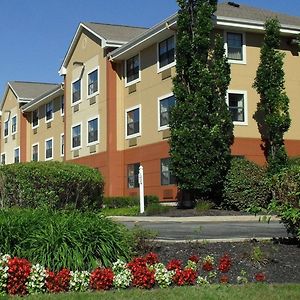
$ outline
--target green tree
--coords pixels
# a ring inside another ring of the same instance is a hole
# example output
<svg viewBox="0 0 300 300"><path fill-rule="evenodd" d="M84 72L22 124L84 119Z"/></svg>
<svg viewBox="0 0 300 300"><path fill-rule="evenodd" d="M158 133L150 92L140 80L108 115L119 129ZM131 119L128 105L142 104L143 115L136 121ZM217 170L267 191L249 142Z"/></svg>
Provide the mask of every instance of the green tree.
<svg viewBox="0 0 300 300"><path fill-rule="evenodd" d="M174 78L174 94L176 98L176 104L172 110L170 124L171 133L170 146L170 152L172 167L172 171L176 177L179 188L190 200L187 204L184 198L185 205L190 206L194 197L205 197L216 200L223 185L223 180L228 169L231 155L230 148L233 141L233 126L231 117L226 104L226 94L230 80L230 68L225 56L223 42L220 36L214 36L212 18L217 6L217 0L178 0L179 8L177 26L176 55L176 68L177 74Z"/></svg>
<svg viewBox="0 0 300 300"><path fill-rule="evenodd" d="M289 99L285 92L284 84L285 84L283 67L284 63L284 54L277 49L280 47L280 22L276 19L268 19L265 24L266 32L264 42L261 48L260 61L255 80L253 85L260 96L260 101L257 106L257 110L253 117L257 122L259 130L261 134L263 145L262 145L268 165L268 169L271 173L275 173L287 164L287 156L284 143L284 133L289 129L291 121L289 114Z"/></svg>

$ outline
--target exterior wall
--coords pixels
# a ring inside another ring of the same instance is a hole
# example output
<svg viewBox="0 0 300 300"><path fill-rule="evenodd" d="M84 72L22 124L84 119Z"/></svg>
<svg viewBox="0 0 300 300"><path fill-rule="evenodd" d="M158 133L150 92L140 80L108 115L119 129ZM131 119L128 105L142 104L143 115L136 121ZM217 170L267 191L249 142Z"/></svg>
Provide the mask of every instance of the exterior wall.
<svg viewBox="0 0 300 300"><path fill-rule="evenodd" d="M65 117L66 123L65 140L66 160L76 159L80 157L88 156L98 153L105 152L107 147L106 142L106 117L107 113L106 108L106 59L104 56L104 52L96 40L88 32L83 32L80 37L76 47L67 66L67 73L65 77ZM87 123L89 119L98 116L99 118L99 142L96 146L96 150L91 150L87 143ZM99 67L99 75L98 79L100 83L98 92L95 96L96 102L91 105L87 90L87 74L94 70ZM72 125L81 124L81 148L77 151L73 151L71 148L72 137L71 132ZM72 83L78 79L81 79L81 100L78 104L78 106L72 104ZM75 63L80 62L84 63L84 66Z"/></svg>
<svg viewBox="0 0 300 300"><path fill-rule="evenodd" d="M9 87L5 100L4 98L4 104L2 110L2 116L1 147L1 153L5 153L6 157L6 164L14 163L14 149L20 146L21 127L21 123L19 105L16 97ZM12 125L11 121L13 116L17 116L17 132L12 136L11 125ZM4 134L4 122L9 120L8 135L5 139ZM21 156L22 154L20 149Z"/></svg>
<svg viewBox="0 0 300 300"><path fill-rule="evenodd" d="M45 104L40 105L37 109L39 114L39 125L33 129L32 124L32 112L27 113L28 123L28 140L27 144L28 146L27 157L27 161L32 161L32 147L34 144L38 144L39 154L39 161L45 161L45 140L53 138L53 160L60 161L64 160L61 154L61 134L64 133L64 117L61 112L61 97L57 97L54 99L47 102L53 101L53 120L49 122L46 122L45 113Z"/></svg>

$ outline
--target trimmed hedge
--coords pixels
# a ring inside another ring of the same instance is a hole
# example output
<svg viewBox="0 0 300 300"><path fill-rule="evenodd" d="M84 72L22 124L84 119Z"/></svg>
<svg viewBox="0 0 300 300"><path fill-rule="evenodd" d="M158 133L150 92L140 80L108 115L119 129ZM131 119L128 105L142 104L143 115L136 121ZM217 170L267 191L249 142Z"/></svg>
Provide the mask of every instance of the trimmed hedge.
<svg viewBox="0 0 300 300"><path fill-rule="evenodd" d="M104 197L103 203L106 208L123 208L128 207L139 206L140 204L139 197L121 196L118 196L114 197ZM145 195L144 199L145 203L145 207L153 203L159 203L159 199L157 196L153 195Z"/></svg>
<svg viewBox="0 0 300 300"><path fill-rule="evenodd" d="M272 186L274 194L273 210L275 211L287 228L288 232L292 233L300 238L300 165L294 164L277 174L272 177Z"/></svg>
<svg viewBox="0 0 300 300"><path fill-rule="evenodd" d="M57 162L32 162L7 165L0 167L0 188L2 207L40 208L63 209L68 209L72 208L81 209L99 209L102 205L104 182L102 176L97 170L84 166L74 164Z"/></svg>
<svg viewBox="0 0 300 300"><path fill-rule="evenodd" d="M265 169L259 166L254 163L242 158L232 158L231 165L225 180L224 189L223 199L225 206L231 209L242 210L246 210L251 207L256 206L263 207L267 207L270 200L271 195L269 183L267 178L267 174Z"/></svg>

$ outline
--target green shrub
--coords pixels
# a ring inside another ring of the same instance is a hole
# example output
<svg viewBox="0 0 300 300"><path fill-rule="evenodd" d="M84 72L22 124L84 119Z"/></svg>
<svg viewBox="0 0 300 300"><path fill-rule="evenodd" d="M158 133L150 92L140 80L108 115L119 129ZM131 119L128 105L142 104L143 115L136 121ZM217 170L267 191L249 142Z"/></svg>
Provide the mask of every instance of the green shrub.
<svg viewBox="0 0 300 300"><path fill-rule="evenodd" d="M149 203L145 210L146 215L158 215L163 214L169 211L170 209L170 207L169 206L165 206L159 203Z"/></svg>
<svg viewBox="0 0 300 300"><path fill-rule="evenodd" d="M0 211L0 253L7 253L13 256L25 257L34 263L41 263L46 267L56 270L65 267L75 270L89 270L100 265L108 266L118 259L126 260L130 258L131 252L132 242L130 233L124 226L117 224L97 213L90 212L66 211L56 211L24 209L6 209Z"/></svg>
<svg viewBox="0 0 300 300"><path fill-rule="evenodd" d="M270 190L269 183L267 179L267 174L265 169L257 165L253 162L240 158L233 158L231 162L231 166L226 177L225 181L223 199L225 206L231 209L246 210L253 206L266 207L270 200Z"/></svg>
<svg viewBox="0 0 300 300"><path fill-rule="evenodd" d="M287 228L288 232L292 233L300 238L300 165L295 164L283 170L277 174L272 177L272 187L274 194L274 200L271 205L272 210L276 212L283 222Z"/></svg>
<svg viewBox="0 0 300 300"><path fill-rule="evenodd" d="M197 200L196 205L196 210L199 212L204 212L209 210L213 208L214 207L214 203L210 202L212 201L205 200L199 199L201 200Z"/></svg>
<svg viewBox="0 0 300 300"><path fill-rule="evenodd" d="M96 209L102 206L103 189L104 185L103 179L101 175L97 170L84 166L69 163L51 162L29 162L31 163L5 165L0 168L1 186L0 190L3 203L3 207L9 207L36 208L41 207L55 209L77 208L82 209Z"/></svg>
<svg viewBox="0 0 300 300"><path fill-rule="evenodd" d="M139 206L140 202L139 197L121 196L116 196L112 197L105 197L103 201L104 206L107 208L121 208ZM147 206L152 203L159 203L159 199L157 196L153 195L145 195L144 199L145 205L146 206Z"/></svg>
<svg viewBox="0 0 300 300"><path fill-rule="evenodd" d="M139 206L132 206L130 207L112 208L104 208L100 211L106 216L135 216L139 215L140 210Z"/></svg>

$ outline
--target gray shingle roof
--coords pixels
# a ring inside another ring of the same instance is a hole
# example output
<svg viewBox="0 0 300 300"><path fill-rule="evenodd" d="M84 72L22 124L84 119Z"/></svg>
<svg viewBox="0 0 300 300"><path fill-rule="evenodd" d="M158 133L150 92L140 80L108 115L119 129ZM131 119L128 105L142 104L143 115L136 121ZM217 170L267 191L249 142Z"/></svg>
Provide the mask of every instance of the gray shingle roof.
<svg viewBox="0 0 300 300"><path fill-rule="evenodd" d="M89 22L82 23L100 36L109 41L114 41L127 42L147 30L147 28L138 27L134 27L121 25L116 25L99 23Z"/></svg>
<svg viewBox="0 0 300 300"><path fill-rule="evenodd" d="M226 2L218 4L218 8L216 14L219 17L226 17L244 19L256 21L260 21L265 22L267 18L272 18L277 17L280 23L286 25L290 25L300 27L300 17L296 17L276 12L255 7L251 7L243 4L240 4L238 8L228 4L228 0ZM238 1L235 2L238 3Z"/></svg>
<svg viewBox="0 0 300 300"><path fill-rule="evenodd" d="M50 83L30 82L14 81L10 81L9 83L12 88L20 99L33 99L52 90L56 87L58 87L61 85L57 84Z"/></svg>

